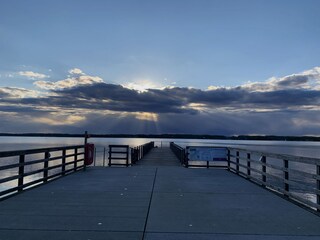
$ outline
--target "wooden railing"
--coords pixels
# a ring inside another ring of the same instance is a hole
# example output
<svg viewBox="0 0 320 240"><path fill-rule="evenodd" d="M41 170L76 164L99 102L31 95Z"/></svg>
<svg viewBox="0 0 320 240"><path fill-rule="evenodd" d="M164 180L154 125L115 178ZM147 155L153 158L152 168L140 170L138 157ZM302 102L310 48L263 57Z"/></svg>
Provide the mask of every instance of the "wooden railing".
<svg viewBox="0 0 320 240"><path fill-rule="evenodd" d="M84 145L78 145L76 146L72 146L51 148L33 149L29 150L13 151L0 152L0 197L6 196L15 193L20 192L27 188L33 187L40 184L45 183L50 180L57 178L78 170L85 168L84 161Z"/></svg>
<svg viewBox="0 0 320 240"><path fill-rule="evenodd" d="M134 164L136 163L142 158L153 148L154 148L154 142L150 142L133 148L131 150L131 163Z"/></svg>
<svg viewBox="0 0 320 240"><path fill-rule="evenodd" d="M170 142L170 148L175 155L180 161L181 165L185 165L186 163L186 158L185 149L178 145L173 142Z"/></svg>
<svg viewBox="0 0 320 240"><path fill-rule="evenodd" d="M129 166L129 145L109 145L109 154L108 161L109 159L108 165L109 167L113 165L124 166Z"/></svg>
<svg viewBox="0 0 320 240"><path fill-rule="evenodd" d="M246 178L251 181L255 182L268 189L280 194L287 199L308 207L319 212L320 210L320 159L279 154L247 150L235 148L228 148L228 169L233 172Z"/></svg>

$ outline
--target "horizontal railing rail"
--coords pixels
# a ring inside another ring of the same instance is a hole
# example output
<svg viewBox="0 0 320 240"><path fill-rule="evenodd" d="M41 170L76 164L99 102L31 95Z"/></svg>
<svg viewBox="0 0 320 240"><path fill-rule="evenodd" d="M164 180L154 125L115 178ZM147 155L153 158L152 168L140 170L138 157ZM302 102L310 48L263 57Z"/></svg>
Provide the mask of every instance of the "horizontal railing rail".
<svg viewBox="0 0 320 240"><path fill-rule="evenodd" d="M175 155L179 160L181 164L181 165L185 165L186 163L186 158L185 149L178 145L173 142L170 142L170 148Z"/></svg>
<svg viewBox="0 0 320 240"><path fill-rule="evenodd" d="M154 148L154 143L153 141L142 145L136 146L138 147L131 148L131 163L134 164L135 164L147 154L150 150Z"/></svg>
<svg viewBox="0 0 320 240"><path fill-rule="evenodd" d="M320 212L320 159L305 157L294 156L283 154L269 153L265 152L248 150L237 148L228 148L228 168L229 170L279 194L288 199L318 212Z"/></svg>
<svg viewBox="0 0 320 240"><path fill-rule="evenodd" d="M78 170L85 168L84 159L84 145L78 145L76 146L59 147L11 151L0 152L0 198L12 194L20 192L26 189L49 181L50 180L57 178Z"/></svg>
<svg viewBox="0 0 320 240"><path fill-rule="evenodd" d="M129 166L129 145L109 145L109 154L108 161L109 159L108 165L109 167L113 165L124 166Z"/></svg>

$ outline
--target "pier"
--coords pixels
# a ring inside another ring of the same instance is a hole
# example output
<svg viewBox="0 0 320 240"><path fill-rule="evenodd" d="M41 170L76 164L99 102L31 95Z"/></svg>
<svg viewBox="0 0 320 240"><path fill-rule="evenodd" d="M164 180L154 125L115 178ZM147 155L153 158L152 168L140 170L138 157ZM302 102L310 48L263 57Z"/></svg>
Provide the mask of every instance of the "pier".
<svg viewBox="0 0 320 240"><path fill-rule="evenodd" d="M77 145L75 155L69 154L62 148L63 169L72 173L0 201L0 239L87 239L146 239L150 240L167 239L267 239L320 239L320 219L316 212L309 211L268 190L263 187L244 178L239 176L239 172L232 171L228 168L186 168L181 166L181 159L177 159L178 153L173 154L169 148L152 148L139 159L136 164L129 167L86 167L80 168L79 162L83 153ZM235 162L242 160L240 154L235 154L239 158ZM50 179L50 173L46 172L45 177ZM68 162L67 156L76 160ZM47 150L45 160L49 162ZM66 165L74 168L65 169Z"/></svg>

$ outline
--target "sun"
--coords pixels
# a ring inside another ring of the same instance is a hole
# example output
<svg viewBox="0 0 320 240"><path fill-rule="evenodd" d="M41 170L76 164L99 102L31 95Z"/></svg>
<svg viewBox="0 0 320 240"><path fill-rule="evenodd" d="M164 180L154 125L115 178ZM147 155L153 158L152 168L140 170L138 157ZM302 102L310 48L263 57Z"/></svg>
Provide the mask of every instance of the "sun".
<svg viewBox="0 0 320 240"><path fill-rule="evenodd" d="M135 90L139 92L147 92L149 88L150 89L160 89L164 87L160 84L154 82L148 79L141 79L143 80L138 80L131 82L126 83L122 85L124 87Z"/></svg>

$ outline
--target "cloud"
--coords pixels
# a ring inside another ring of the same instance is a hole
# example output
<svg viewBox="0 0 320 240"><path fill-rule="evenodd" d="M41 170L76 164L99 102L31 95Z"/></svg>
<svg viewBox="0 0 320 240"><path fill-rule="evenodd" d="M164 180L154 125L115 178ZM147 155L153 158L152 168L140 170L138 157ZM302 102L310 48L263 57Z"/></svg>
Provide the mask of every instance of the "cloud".
<svg viewBox="0 0 320 240"><path fill-rule="evenodd" d="M34 86L35 85L41 89L48 90L61 90L65 89L72 88L83 85L89 85L97 83L103 82L102 78L95 76L84 75L80 75L80 76L73 77L62 80L56 82L44 81L38 81L34 82Z"/></svg>
<svg viewBox="0 0 320 240"><path fill-rule="evenodd" d="M17 99L26 98L35 98L46 95L47 94L38 91L21 88L11 87L3 87L1 88L0 89L0 97L11 98L19 98Z"/></svg>
<svg viewBox="0 0 320 240"><path fill-rule="evenodd" d="M70 69L68 72L71 74L78 75L85 75L85 74L81 69L77 68L72 68L74 69Z"/></svg>
<svg viewBox="0 0 320 240"><path fill-rule="evenodd" d="M315 67L315 68L308 70L295 74L285 76L280 78L274 77L271 78L265 82L248 82L240 87L249 91L257 91L261 92L281 90L285 90L299 88L314 90L319 90L320 85L320 67Z"/></svg>
<svg viewBox="0 0 320 240"><path fill-rule="evenodd" d="M169 88L173 86L167 85L167 86L163 84L149 80L150 79L139 79L134 81L133 81L122 84L123 87L130 89L135 90L139 92L146 92L150 90L151 89L160 89ZM163 80L166 82L169 80L165 79Z"/></svg>
<svg viewBox="0 0 320 240"><path fill-rule="evenodd" d="M38 73L31 71L21 71L18 73L20 76L24 76L28 78L33 80L40 79L49 78L50 76L44 74Z"/></svg>
<svg viewBox="0 0 320 240"><path fill-rule="evenodd" d="M35 91L19 88L0 88L0 112L5 115L6 121L12 117L12 123L34 126L38 124L44 128L31 128L37 131L41 129L72 131L82 131L86 129L98 132L106 131L110 133L167 133L234 134L320 134L319 124L310 124L314 121L319 121L320 99L320 68L315 68L303 72L278 78L273 77L264 82L248 83L235 87L220 87L210 86L207 90L179 87L149 88L146 92L116 84L105 83L100 77L86 75L79 69L72 69L68 72L73 76L56 82L46 81L36 81L35 83L41 90ZM17 115L23 118L30 123L24 123L18 120Z"/></svg>

